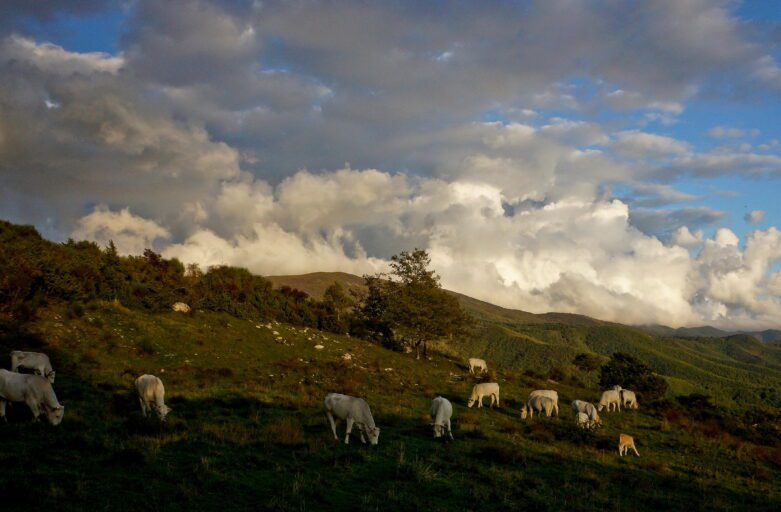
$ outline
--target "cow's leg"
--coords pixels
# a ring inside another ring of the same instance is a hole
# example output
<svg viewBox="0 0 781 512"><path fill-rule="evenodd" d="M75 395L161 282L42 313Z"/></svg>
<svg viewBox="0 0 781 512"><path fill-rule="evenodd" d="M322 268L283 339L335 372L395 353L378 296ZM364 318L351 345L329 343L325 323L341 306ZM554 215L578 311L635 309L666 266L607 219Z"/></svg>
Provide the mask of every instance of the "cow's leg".
<svg viewBox="0 0 781 512"><path fill-rule="evenodd" d="M366 440L364 435L365 433L365 428L364 424L356 423L356 427L358 430L362 444L366 444Z"/></svg>
<svg viewBox="0 0 781 512"><path fill-rule="evenodd" d="M147 410L147 406L145 402L142 398L139 397L139 401L143 417L147 417L148 414Z"/></svg>
<svg viewBox="0 0 781 512"><path fill-rule="evenodd" d="M0 416L3 420L7 422L6 411L6 401L4 400L0 400Z"/></svg>
<svg viewBox="0 0 781 512"><path fill-rule="evenodd" d="M496 394L496 403L497 407L500 406L500 395L498 391Z"/></svg>
<svg viewBox="0 0 781 512"><path fill-rule="evenodd" d="M483 406L482 402L483 396L484 395L479 395L478 400L478 408L482 408Z"/></svg>
<svg viewBox="0 0 781 512"><path fill-rule="evenodd" d="M619 445L619 455L622 456L623 456L623 447L624 449L623 445Z"/></svg>
<svg viewBox="0 0 781 512"><path fill-rule="evenodd" d="M29 398L26 401L26 402L31 411L33 415L33 421L37 421L41 413L40 407L37 401Z"/></svg>
<svg viewBox="0 0 781 512"><path fill-rule="evenodd" d="M451 426L451 422L449 418L447 421L447 427L449 436L452 441L454 439L452 433Z"/></svg>
<svg viewBox="0 0 781 512"><path fill-rule="evenodd" d="M558 402L554 403L554 408L557 418L559 415L559 408L557 403Z"/></svg>
<svg viewBox="0 0 781 512"><path fill-rule="evenodd" d="M630 446L631 448L635 453L639 458L639 455L638 451L637 451L635 446L634 443Z"/></svg>
<svg viewBox="0 0 781 512"><path fill-rule="evenodd" d="M348 417L346 420L346 429L345 444L349 444L349 438L351 431L353 427L354 421L353 419Z"/></svg>
<svg viewBox="0 0 781 512"><path fill-rule="evenodd" d="M333 416L330 411L327 411L327 417L329 421L335 440L339 441L339 439L336 432L335 422Z"/></svg>

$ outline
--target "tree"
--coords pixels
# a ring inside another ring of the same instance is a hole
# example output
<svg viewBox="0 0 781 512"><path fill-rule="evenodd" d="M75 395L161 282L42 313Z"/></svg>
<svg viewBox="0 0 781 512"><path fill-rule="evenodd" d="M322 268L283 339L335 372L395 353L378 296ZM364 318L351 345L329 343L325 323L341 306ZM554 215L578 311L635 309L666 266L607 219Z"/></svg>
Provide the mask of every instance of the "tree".
<svg viewBox="0 0 781 512"><path fill-rule="evenodd" d="M471 318L463 310L455 297L442 289L438 277L433 270L429 270L430 258L425 250L416 249L412 252L404 251L391 258L391 273L387 276L379 274L372 277L366 276L366 284L369 291L361 309L361 315L378 332L390 326L393 338L415 348L419 359L421 347L426 357L428 341L459 334L471 323Z"/></svg>
<svg viewBox="0 0 781 512"><path fill-rule="evenodd" d="M600 366L602 360L599 355L584 353L580 353L573 359L572 363L582 371L587 372L596 371Z"/></svg>
<svg viewBox="0 0 781 512"><path fill-rule="evenodd" d="M599 384L604 389L617 385L637 392L640 397L649 400L661 398L667 392L668 384L663 378L655 374L651 368L638 359L626 353L617 352L612 355L610 359L600 370Z"/></svg>

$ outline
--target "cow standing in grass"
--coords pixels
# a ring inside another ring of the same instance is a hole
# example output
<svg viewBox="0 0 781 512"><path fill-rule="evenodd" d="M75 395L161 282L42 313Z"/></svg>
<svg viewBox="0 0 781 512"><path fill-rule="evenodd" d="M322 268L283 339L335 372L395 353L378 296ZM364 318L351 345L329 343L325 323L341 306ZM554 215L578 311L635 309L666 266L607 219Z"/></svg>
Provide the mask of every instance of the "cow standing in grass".
<svg viewBox="0 0 781 512"><path fill-rule="evenodd" d="M53 384L55 380L55 372L52 367L49 357L45 354L36 352L14 351L10 352L11 362L11 371L16 372L20 369L34 370L35 374L45 377L49 382Z"/></svg>
<svg viewBox="0 0 781 512"><path fill-rule="evenodd" d="M4 369L0 369L0 417L7 421L5 414L6 402L23 402L27 404L33 415L33 419L37 420L41 414L45 415L50 424L55 426L60 424L64 415L64 406L59 403L51 384L47 379L38 375L14 373Z"/></svg>
<svg viewBox="0 0 781 512"><path fill-rule="evenodd" d="M334 437L338 441L334 416L338 418L346 421L346 427L345 444L349 444L349 437L352 430L353 426L357 427L360 434L361 441L365 444L367 436L371 445L377 445L380 430L375 424L369 406L366 401L361 398L335 393L330 393L325 397L324 404L326 412Z"/></svg>
<svg viewBox="0 0 781 512"><path fill-rule="evenodd" d="M635 446L633 437L622 433L619 433L619 451L620 457L627 453L630 448L631 448L639 458L639 454Z"/></svg>
<svg viewBox="0 0 781 512"><path fill-rule="evenodd" d="M164 402L165 390L162 380L153 375L146 374L136 378L135 385L142 411L143 416L147 417L149 411L154 410L161 421L165 421L167 415L171 410Z"/></svg>
<svg viewBox="0 0 781 512"><path fill-rule="evenodd" d="M621 408L620 403L620 391L613 389L604 391L599 402L598 409L600 412L606 407L609 413L612 405L613 410L617 410L620 412Z"/></svg>
<svg viewBox="0 0 781 512"><path fill-rule="evenodd" d="M482 408L482 400L484 396L491 396L491 402L490 406L493 407L495 403L498 407L500 405L499 394L500 389L498 383L482 383L474 385L474 386L468 402L468 407L472 407L476 401L478 404L478 408Z"/></svg>
<svg viewBox="0 0 781 512"><path fill-rule="evenodd" d="M598 414L597 409L592 403L575 399L572 403L572 408L578 418L581 413L586 415L589 421L589 427L593 428L601 424L601 420Z"/></svg>
<svg viewBox="0 0 781 512"><path fill-rule="evenodd" d="M522 419L526 419L528 414L528 418L533 418L534 410L541 414L544 412L547 417L551 417L556 405L553 399L547 396L536 395L530 397L525 405L522 409L521 414Z"/></svg>
<svg viewBox="0 0 781 512"><path fill-rule="evenodd" d="M622 389L619 393L621 398L620 402L624 407L628 407L632 409L637 409L638 407L637 400L635 392L626 389Z"/></svg>
<svg viewBox="0 0 781 512"><path fill-rule="evenodd" d="M557 417L559 413L558 402L558 393L554 390L533 390L529 395L527 400L537 396L542 396L550 398L553 402L553 410L556 414Z"/></svg>
<svg viewBox="0 0 781 512"><path fill-rule="evenodd" d="M451 429L451 418L453 410L450 401L443 397L439 396L432 400L432 403L430 413L433 423L434 435L435 438L439 438L443 436L445 432L445 428L451 440L453 440L453 437Z"/></svg>
<svg viewBox="0 0 781 512"><path fill-rule="evenodd" d="M470 374L475 374L478 370L481 372L487 372L487 364L485 360L477 358L470 358L468 361Z"/></svg>

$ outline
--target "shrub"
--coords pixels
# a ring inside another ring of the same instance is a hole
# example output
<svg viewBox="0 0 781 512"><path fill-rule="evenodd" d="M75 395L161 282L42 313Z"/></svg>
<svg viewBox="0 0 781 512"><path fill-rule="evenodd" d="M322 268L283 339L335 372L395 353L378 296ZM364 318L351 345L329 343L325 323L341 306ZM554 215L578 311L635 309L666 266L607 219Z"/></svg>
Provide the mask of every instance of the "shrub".
<svg viewBox="0 0 781 512"><path fill-rule="evenodd" d="M587 372L595 371L599 368L602 363L602 358L595 354L584 353L580 353L573 359L572 363L582 371Z"/></svg>
<svg viewBox="0 0 781 512"><path fill-rule="evenodd" d="M617 352L612 355L610 359L600 370L599 384L604 389L610 388L617 385L636 391L639 397L644 400L653 400L664 396L668 388L667 382L661 377L654 374L652 369L636 358L628 354Z"/></svg>

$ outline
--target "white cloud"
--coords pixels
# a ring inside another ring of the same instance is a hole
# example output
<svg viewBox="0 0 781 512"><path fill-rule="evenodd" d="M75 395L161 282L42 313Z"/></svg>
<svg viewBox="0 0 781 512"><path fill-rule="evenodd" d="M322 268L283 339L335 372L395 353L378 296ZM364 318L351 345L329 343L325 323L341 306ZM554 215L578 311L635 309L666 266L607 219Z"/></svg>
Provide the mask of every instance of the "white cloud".
<svg viewBox="0 0 781 512"><path fill-rule="evenodd" d="M760 210L753 210L744 215L744 220L748 223L753 224L761 222L766 216L766 211Z"/></svg>
<svg viewBox="0 0 781 512"><path fill-rule="evenodd" d="M735 138L754 137L759 135L759 130L755 129L750 129L750 130L724 126L717 126L710 129L708 133L710 137L719 139L728 138Z"/></svg>
<svg viewBox="0 0 781 512"><path fill-rule="evenodd" d="M690 152L690 147L688 143L670 137L639 131L624 131L616 134L615 139L610 146L619 154L631 158L646 158L674 156L684 155Z"/></svg>
<svg viewBox="0 0 781 512"><path fill-rule="evenodd" d="M102 246L106 246L112 239L119 253L124 254L141 254L145 248L152 248L157 240L170 238L169 231L153 221L132 214L128 207L115 212L110 210L106 205L99 205L89 214L79 219L78 223L72 234L75 239L95 241Z"/></svg>

